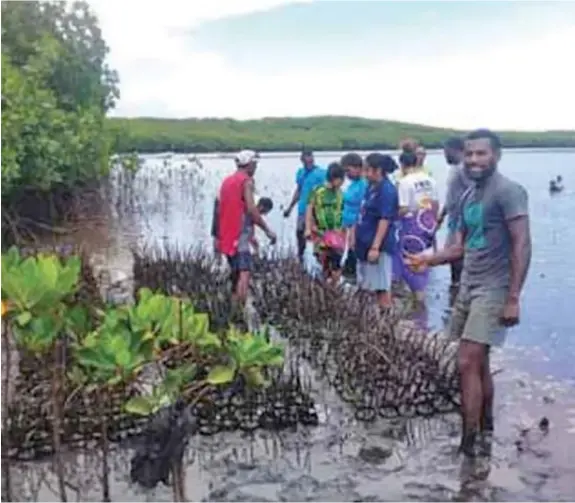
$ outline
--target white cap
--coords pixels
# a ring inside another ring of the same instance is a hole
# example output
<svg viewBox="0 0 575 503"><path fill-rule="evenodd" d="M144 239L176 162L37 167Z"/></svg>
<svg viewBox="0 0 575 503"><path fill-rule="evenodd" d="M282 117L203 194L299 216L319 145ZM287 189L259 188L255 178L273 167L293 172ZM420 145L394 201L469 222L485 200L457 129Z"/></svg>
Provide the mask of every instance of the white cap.
<svg viewBox="0 0 575 503"><path fill-rule="evenodd" d="M240 166L245 166L251 163L251 162L259 160L259 154L252 150L241 150L235 157L236 163Z"/></svg>

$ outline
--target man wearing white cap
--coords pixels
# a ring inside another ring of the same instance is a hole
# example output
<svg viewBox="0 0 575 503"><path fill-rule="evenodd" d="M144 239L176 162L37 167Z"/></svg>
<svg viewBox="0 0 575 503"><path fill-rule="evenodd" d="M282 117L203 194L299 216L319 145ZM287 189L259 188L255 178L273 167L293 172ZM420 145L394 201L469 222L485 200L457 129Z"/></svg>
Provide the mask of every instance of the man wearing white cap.
<svg viewBox="0 0 575 503"><path fill-rule="evenodd" d="M217 227L213 233L216 237L216 247L218 251L226 256L232 271L232 284L234 296L243 304L247 298L252 260L250 245L254 224L261 228L273 244L277 239L275 233L270 230L260 213L254 199L254 186L253 177L257 168L259 157L257 153L251 150L243 150L235 156L237 171L224 179L220 188L217 204L218 208L215 220Z"/></svg>

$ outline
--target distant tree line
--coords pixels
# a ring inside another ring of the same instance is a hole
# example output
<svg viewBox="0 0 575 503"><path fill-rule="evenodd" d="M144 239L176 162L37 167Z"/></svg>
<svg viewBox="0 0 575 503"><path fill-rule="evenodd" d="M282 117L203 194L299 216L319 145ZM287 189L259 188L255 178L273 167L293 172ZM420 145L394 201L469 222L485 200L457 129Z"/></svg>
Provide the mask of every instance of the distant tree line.
<svg viewBox="0 0 575 503"><path fill-rule="evenodd" d="M297 151L304 146L316 150L371 150L395 148L404 137L414 138L429 148L440 147L447 136L464 133L462 131L391 121L339 116L319 116L302 118L266 118L258 120L208 119L109 118L108 127L115 139L115 151L122 152L158 153L168 151L181 153L226 152L247 148L263 151ZM551 131L547 132L500 132L505 147L546 148L575 147L575 131Z"/></svg>

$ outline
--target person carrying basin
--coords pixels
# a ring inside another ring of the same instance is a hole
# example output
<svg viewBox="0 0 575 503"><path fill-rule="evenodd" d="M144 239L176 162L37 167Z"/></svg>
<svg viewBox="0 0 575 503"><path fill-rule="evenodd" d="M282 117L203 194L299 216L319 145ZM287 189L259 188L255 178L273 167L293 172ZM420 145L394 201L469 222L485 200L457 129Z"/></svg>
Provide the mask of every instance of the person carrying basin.
<svg viewBox="0 0 575 503"><path fill-rule="evenodd" d="M303 263L304 254L306 246L305 231L305 222L307 206L310 196L314 189L324 184L326 180L326 170L318 166L315 162L312 150L303 150L300 157L303 166L298 169L296 176L296 187L291 200L288 206L284 212L284 217L288 219L294 207L297 203L297 218L296 229L297 251L299 260Z"/></svg>
<svg viewBox="0 0 575 503"><path fill-rule="evenodd" d="M273 244L277 241L276 235L267 225L254 201L254 184L253 177L257 168L259 157L257 153L251 150L244 150L235 156L236 172L224 179L220 187L217 205L217 213L216 248L218 252L226 256L231 269L232 289L234 298L239 304L244 305L248 295L250 275L252 268L252 255L250 247L254 232L254 224L261 228Z"/></svg>
<svg viewBox="0 0 575 503"><path fill-rule="evenodd" d="M341 188L345 178L345 171L341 164L334 162L329 165L327 172L326 182L311 193L306 211L305 228L305 239L314 241L314 253L321 266L324 279L329 283L338 285L341 275L341 264L346 242L345 233L343 229L343 218L344 198Z"/></svg>

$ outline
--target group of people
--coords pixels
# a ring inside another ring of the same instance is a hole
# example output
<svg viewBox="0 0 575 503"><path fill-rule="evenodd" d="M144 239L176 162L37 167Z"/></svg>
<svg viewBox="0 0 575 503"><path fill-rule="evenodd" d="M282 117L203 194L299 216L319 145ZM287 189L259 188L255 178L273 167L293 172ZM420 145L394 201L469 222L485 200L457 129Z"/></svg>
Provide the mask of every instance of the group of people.
<svg viewBox="0 0 575 503"><path fill-rule="evenodd" d="M530 264L531 250L527 193L522 186L501 174L497 168L502 152L501 140L494 132L480 128L462 138L452 137L444 144L444 155L449 166L447 195L441 209L436 184L425 164L425 149L413 141L402 142L399 164L389 155L374 152L364 157L350 152L324 169L316 165L312 151L301 153L302 166L296 174L296 189L284 213L286 219L297 205L297 232L298 254L302 262L307 243L311 241L327 282L338 282L343 272L355 275L360 289L375 292L380 306L391 306L391 287L393 278L405 281L419 300L423 300L429 267L451 263L452 290L456 291L449 331L450 336L459 340L458 363L461 377L463 430L461 451L473 458L478 452L489 454L493 429L493 385L489 361L491 347L503 345L506 328L519 323L519 299ZM216 204L212 233L217 251L227 256L232 272L234 295L241 302L246 300L254 243L254 225L259 226L273 243L277 239L262 217L271 209L271 201L262 198L257 205L254 200L253 178L259 157L254 151L241 151L236 158L237 171L223 181ZM443 249L437 249L435 232L447 219L447 235ZM346 190L341 190L346 177L350 180Z"/></svg>
<svg viewBox="0 0 575 503"><path fill-rule="evenodd" d="M375 292L381 306L388 307L392 304L391 287L393 281L405 281L418 301L423 302L428 279L428 270L416 271L406 265L403 254L433 251L439 219L439 198L435 181L425 163L425 149L414 140L402 142L399 164L389 155L373 153L363 158L358 153L348 153L337 162L331 163L326 170L316 165L311 151L304 151L301 156L302 166L296 174L296 187L291 201L284 213L288 218L296 204L298 209L297 230L298 254L302 262L307 240L314 243L314 253L320 262L326 282L339 283L342 274L355 279L360 289ZM463 141L458 139L459 162L463 156ZM453 150L455 139L446 143L446 152ZM349 181L347 188L342 190L346 176ZM459 282L455 274L454 283Z"/></svg>

